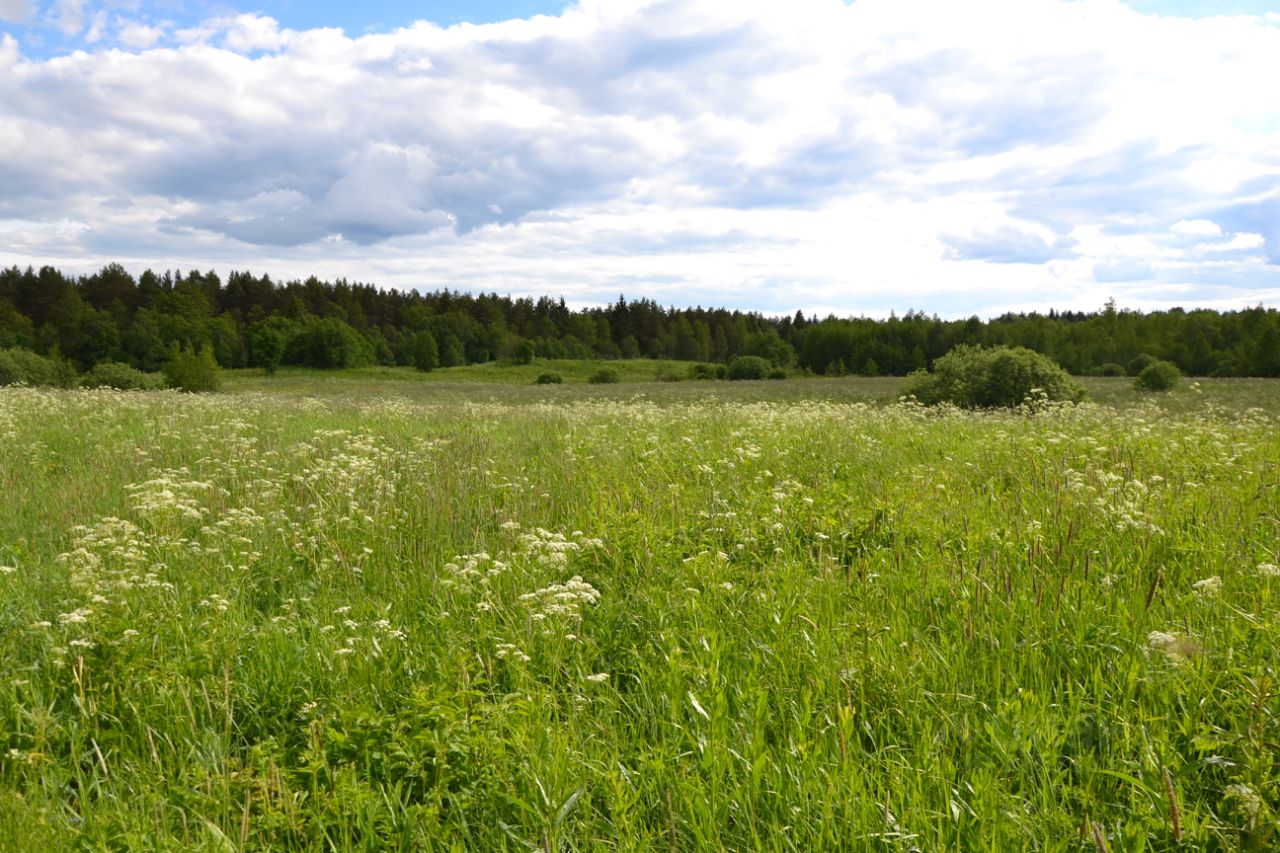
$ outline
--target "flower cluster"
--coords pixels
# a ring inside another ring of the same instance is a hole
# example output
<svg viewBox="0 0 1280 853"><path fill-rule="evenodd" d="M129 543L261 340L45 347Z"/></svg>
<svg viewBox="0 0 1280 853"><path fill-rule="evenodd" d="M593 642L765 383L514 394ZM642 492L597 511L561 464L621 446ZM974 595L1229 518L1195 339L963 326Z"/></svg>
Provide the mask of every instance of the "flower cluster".
<svg viewBox="0 0 1280 853"><path fill-rule="evenodd" d="M576 619L581 617L581 610L584 605L596 605L600 599L600 593L589 583L576 575L566 582L554 584L520 596L520 600L530 611L532 621L541 622L550 619Z"/></svg>

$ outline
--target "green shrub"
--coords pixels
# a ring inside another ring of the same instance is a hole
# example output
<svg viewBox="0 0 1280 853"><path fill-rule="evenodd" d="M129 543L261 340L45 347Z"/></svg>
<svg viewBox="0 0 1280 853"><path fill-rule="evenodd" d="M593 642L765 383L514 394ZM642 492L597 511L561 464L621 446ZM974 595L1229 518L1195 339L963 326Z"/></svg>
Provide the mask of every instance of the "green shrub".
<svg viewBox="0 0 1280 853"><path fill-rule="evenodd" d="M562 375L557 372L551 371L544 371L538 375L534 384L542 385L561 384L563 381Z"/></svg>
<svg viewBox="0 0 1280 853"><path fill-rule="evenodd" d="M124 363L107 361L98 363L81 378L80 385L86 388L113 388L121 390L158 390L169 387L164 374L144 372Z"/></svg>
<svg viewBox="0 0 1280 853"><path fill-rule="evenodd" d="M15 384L24 384L32 386L57 386L65 384L64 378L57 362L21 348L0 349L0 386Z"/></svg>
<svg viewBox="0 0 1280 853"><path fill-rule="evenodd" d="M728 365L728 380L757 380L766 378L773 365L763 357L747 355L741 355L733 358Z"/></svg>
<svg viewBox="0 0 1280 853"><path fill-rule="evenodd" d="M664 364L660 364L655 371L655 380L661 382L677 382L682 381L686 378L686 374L672 369Z"/></svg>
<svg viewBox="0 0 1280 853"><path fill-rule="evenodd" d="M1175 387L1181 377L1181 372L1175 365L1167 361L1155 360L1146 366L1137 377L1134 384L1136 389L1140 391L1169 391Z"/></svg>
<svg viewBox="0 0 1280 853"><path fill-rule="evenodd" d="M1105 377L1121 377L1126 375L1126 370L1124 366L1116 363L1105 363L1098 370L1098 375Z"/></svg>
<svg viewBox="0 0 1280 853"><path fill-rule="evenodd" d="M615 369L605 367L597 370L590 375L587 380L589 384L611 384L618 383L620 379L619 375Z"/></svg>
<svg viewBox="0 0 1280 853"><path fill-rule="evenodd" d="M756 356L763 358L769 362L771 367L785 368L794 364L796 360L796 353L793 347L788 343L779 338L775 332L770 331L749 335L742 346L742 354Z"/></svg>
<svg viewBox="0 0 1280 853"><path fill-rule="evenodd" d="M285 360L290 363L321 369L360 367L373 364L375 360L372 346L366 338L348 324L335 318L312 319L295 335L289 340L285 354Z"/></svg>
<svg viewBox="0 0 1280 853"><path fill-rule="evenodd" d="M410 339L407 349L407 356L410 364L421 371L428 372L438 367L440 363L439 350L436 340L430 331L424 330L417 333Z"/></svg>
<svg viewBox="0 0 1280 853"><path fill-rule="evenodd" d="M688 369L688 375L690 379L697 380L713 380L718 378L718 369L722 366L708 363L692 363Z"/></svg>
<svg viewBox="0 0 1280 853"><path fill-rule="evenodd" d="M197 351L189 347L178 348L176 343L164 368L164 373L170 386L188 392L216 391L220 384L219 370L211 347L204 345Z"/></svg>
<svg viewBox="0 0 1280 853"><path fill-rule="evenodd" d="M1157 360L1154 356L1144 353L1137 356L1128 363L1127 368L1127 375L1135 377L1139 376L1145 368Z"/></svg>
<svg viewBox="0 0 1280 853"><path fill-rule="evenodd" d="M781 368L773 368L767 373L766 378L772 380L785 380L788 375L786 370Z"/></svg>
<svg viewBox="0 0 1280 853"><path fill-rule="evenodd" d="M1046 356L1024 348L1000 346L991 348L961 345L935 361L932 372L917 371L908 378L903 393L915 397L919 402L930 405L946 402L967 408L1017 406L1033 395L1042 394L1046 399L1076 401L1084 397L1084 389L1070 378L1062 368Z"/></svg>
<svg viewBox="0 0 1280 853"><path fill-rule="evenodd" d="M500 360L503 364L512 365L526 365L531 364L535 356L535 346L531 341L524 339L512 339L501 349Z"/></svg>
<svg viewBox="0 0 1280 853"><path fill-rule="evenodd" d="M272 318L250 328L246 334L250 357L249 361L252 366L261 367L269 375L274 375L282 362L290 339L294 332L292 323L282 318Z"/></svg>

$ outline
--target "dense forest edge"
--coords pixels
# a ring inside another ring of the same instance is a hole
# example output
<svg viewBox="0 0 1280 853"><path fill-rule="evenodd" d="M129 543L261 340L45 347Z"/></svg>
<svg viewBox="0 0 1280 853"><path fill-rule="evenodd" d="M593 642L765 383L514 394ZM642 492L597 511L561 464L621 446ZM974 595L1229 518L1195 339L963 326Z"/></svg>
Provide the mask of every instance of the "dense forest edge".
<svg viewBox="0 0 1280 853"><path fill-rule="evenodd" d="M216 272L145 272L136 278L120 264L110 264L90 276L71 277L52 267L0 269L0 350L31 351L85 372L102 363L122 363L147 372L161 370L180 353L198 354L224 368L258 367L271 372L281 365L332 368L403 364L425 370L498 360L526 364L534 358L663 358L721 364L741 355L759 356L775 366L823 375L902 375L925 368L960 344L1021 346L1045 354L1076 375L1121 375L1149 356L1170 361L1192 376L1280 377L1280 311L1261 307L1225 312L1204 309L1143 312L1119 309L1111 302L1096 312L1009 313L992 319L946 320L915 311L885 319L790 316L782 317L712 308L665 308L650 299L620 299L611 305L571 311L562 299L535 299L442 290L426 293L312 278L281 283L246 272L231 272L224 281Z"/></svg>

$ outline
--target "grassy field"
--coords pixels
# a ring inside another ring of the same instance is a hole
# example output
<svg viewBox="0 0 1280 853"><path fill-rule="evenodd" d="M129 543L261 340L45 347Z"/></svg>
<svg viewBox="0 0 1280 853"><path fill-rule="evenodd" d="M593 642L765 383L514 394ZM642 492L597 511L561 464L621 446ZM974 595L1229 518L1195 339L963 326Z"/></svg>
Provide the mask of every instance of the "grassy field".
<svg viewBox="0 0 1280 853"><path fill-rule="evenodd" d="M493 362L438 369L426 372L407 367L388 367L380 366L320 372L303 368L281 368L274 376L268 377L260 369L246 369L225 372L235 387L249 390L275 388L282 384L348 383L356 379L366 388L371 384L401 384L405 383L531 385L544 372L558 373L566 384L585 384L593 373L606 369L614 371L622 383L651 382L669 378L683 380L689 376L690 362L671 360L640 359L595 360L552 359L536 359L533 363L524 365Z"/></svg>
<svg viewBox="0 0 1280 853"><path fill-rule="evenodd" d="M392 372L231 376L220 394L0 391L0 850L1155 850L1275 850L1280 842L1280 382L1212 380L1157 398L1135 394L1126 380L1088 380L1093 403L1034 411L969 413L896 404L899 379L538 385Z"/></svg>

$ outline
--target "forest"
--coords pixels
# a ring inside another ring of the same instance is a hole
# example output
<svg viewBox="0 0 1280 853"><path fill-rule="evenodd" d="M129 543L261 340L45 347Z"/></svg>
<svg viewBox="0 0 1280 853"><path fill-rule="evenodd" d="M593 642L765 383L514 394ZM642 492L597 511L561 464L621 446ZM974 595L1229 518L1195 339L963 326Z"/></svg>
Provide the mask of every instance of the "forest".
<svg viewBox="0 0 1280 853"><path fill-rule="evenodd" d="M777 316L719 308L665 308L649 298L620 299L604 307L571 310L562 299L500 296L496 293L404 291L345 281L295 280L283 282L245 272L146 272L137 277L114 262L90 275L71 277L52 267L0 269L0 349L22 349L68 361L81 371L103 362L122 362L144 371L158 370L178 350L208 350L220 366L274 369L281 365L335 368L374 365L412 365L424 370L497 360L527 362L533 358L669 358L699 362L725 362L737 355L760 355L776 365L823 375L902 375L924 368L959 344L1022 346L1048 355L1073 374L1122 374L1142 356L1167 359L1192 376L1280 377L1280 312L1260 306L1237 311L1174 308L1155 312L1125 310L1110 302L1093 312L1017 313L993 318L943 319L915 310L888 318Z"/></svg>

